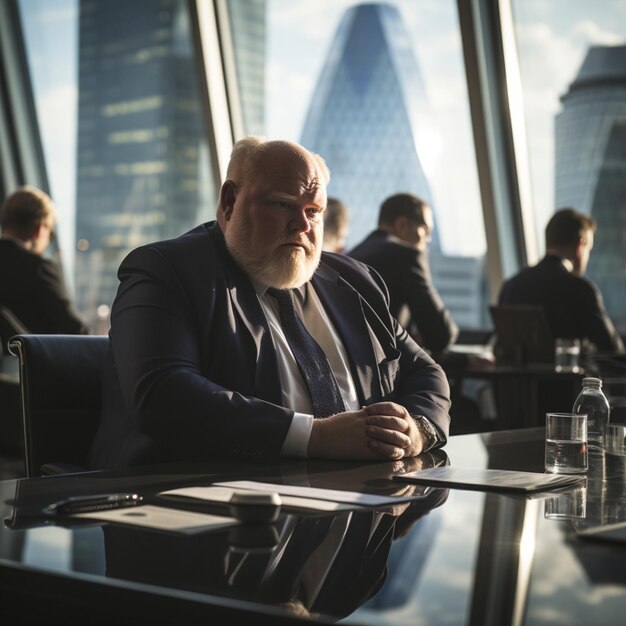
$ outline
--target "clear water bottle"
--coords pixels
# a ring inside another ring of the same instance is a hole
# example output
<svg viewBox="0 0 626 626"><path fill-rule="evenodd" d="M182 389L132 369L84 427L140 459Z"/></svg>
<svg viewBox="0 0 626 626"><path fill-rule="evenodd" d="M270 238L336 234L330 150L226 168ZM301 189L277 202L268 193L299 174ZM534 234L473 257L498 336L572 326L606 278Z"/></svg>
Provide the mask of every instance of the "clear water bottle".
<svg viewBox="0 0 626 626"><path fill-rule="evenodd" d="M602 379L590 377L585 377L582 382L582 389L574 403L572 413L577 414L587 414L587 419L588 441L589 448L601 449L603 446L603 436L610 419L610 405L602 390Z"/></svg>

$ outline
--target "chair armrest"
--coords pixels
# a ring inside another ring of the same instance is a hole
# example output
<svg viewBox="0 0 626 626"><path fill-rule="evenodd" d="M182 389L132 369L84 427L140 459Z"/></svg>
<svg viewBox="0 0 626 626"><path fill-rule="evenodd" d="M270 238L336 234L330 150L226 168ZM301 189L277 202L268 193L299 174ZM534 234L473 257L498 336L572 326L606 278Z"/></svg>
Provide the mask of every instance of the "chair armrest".
<svg viewBox="0 0 626 626"><path fill-rule="evenodd" d="M78 465L67 463L62 463L50 462L52 463L47 463L41 466L40 470L41 476L53 476L62 474L77 473L88 471L87 469Z"/></svg>

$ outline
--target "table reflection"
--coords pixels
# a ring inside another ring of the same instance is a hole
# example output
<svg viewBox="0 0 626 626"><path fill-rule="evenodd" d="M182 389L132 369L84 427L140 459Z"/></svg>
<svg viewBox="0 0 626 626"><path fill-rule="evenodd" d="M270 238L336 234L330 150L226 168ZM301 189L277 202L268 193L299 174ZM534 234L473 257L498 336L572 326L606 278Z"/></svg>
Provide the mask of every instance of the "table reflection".
<svg viewBox="0 0 626 626"><path fill-rule="evenodd" d="M278 481L292 485L362 491L379 495L409 497L413 499L378 509L343 510L336 514L284 512L274 524L242 524L223 530L193 534L176 533L114 524L79 524L74 520L65 520L66 527L40 513L44 505L60 496L55 487L62 483L58 480L17 481L11 513L5 517L4 545L11 528L14 553L21 551L22 563L45 568L101 575L111 579L123 580L279 606L297 615L340 618L350 614L380 590L387 575L387 561L391 545L411 531L419 520L446 501L448 490L400 483L391 479L395 475L447 463L448 459L444 451L435 451L413 458L381 463L341 463L320 465L313 462L295 463L282 467ZM86 476L75 482L81 493L93 481ZM154 496L161 488L152 484L148 502L164 505ZM146 477L141 476L142 493L148 493ZM110 489L105 478L98 487L100 491Z"/></svg>
<svg viewBox="0 0 626 626"><path fill-rule="evenodd" d="M273 525L240 525L227 532L217 532L183 537L112 525L104 527L106 576L283 606L299 615L324 615L338 618L348 615L379 590L385 577L387 557L392 542L409 530L417 520L446 501L447 490L436 489L424 494L419 500L387 510L348 511L333 515L312 516L284 515Z"/></svg>
<svg viewBox="0 0 626 626"><path fill-rule="evenodd" d="M401 624L536 625L563 623L572 626L621 623L626 607L626 544L593 542L578 533L587 529L626 520L626 455L607 453L592 456L585 484L573 489L558 518L550 515L550 499L565 497L565 492L540 494L532 498L458 490L444 491L407 485L391 480L395 474L449 462L443 453L392 463L320 463L300 461L269 468L264 466L153 472L124 477L108 474L61 479L50 478L3 483L3 512L13 527L0 529L0 549L4 563L26 564L37 570L63 573L66 580L83 571L102 584L110 582L133 589L145 584L167 595L223 599L224 603L242 599L260 611L278 607L301 616L380 626ZM383 495L406 495L411 488L414 501L378 510L356 510L304 515L285 509L275 525L241 526L193 535L107 524L65 528L41 525L37 510L71 490L81 494L133 488L150 498L164 488L208 484L228 479L259 480L274 483L361 491ZM452 464L458 467L543 471L544 433L543 428L454 437L445 448Z"/></svg>

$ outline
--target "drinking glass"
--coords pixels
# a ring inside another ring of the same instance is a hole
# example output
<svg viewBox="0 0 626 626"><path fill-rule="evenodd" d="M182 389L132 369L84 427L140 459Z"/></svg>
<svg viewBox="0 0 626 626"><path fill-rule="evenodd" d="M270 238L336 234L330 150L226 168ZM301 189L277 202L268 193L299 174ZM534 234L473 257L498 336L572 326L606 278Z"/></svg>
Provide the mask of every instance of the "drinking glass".
<svg viewBox="0 0 626 626"><path fill-rule="evenodd" d="M584 519L586 515L587 487L586 482L576 487L560 493L545 500L544 517L547 519L553 519L557 520L566 519Z"/></svg>
<svg viewBox="0 0 626 626"><path fill-rule="evenodd" d="M580 370L579 364L580 352L580 339L574 339L556 338L555 341L555 372L561 372L578 373Z"/></svg>
<svg viewBox="0 0 626 626"><path fill-rule="evenodd" d="M546 413L545 470L552 473L582 473L587 471L588 463L587 414L560 413Z"/></svg>

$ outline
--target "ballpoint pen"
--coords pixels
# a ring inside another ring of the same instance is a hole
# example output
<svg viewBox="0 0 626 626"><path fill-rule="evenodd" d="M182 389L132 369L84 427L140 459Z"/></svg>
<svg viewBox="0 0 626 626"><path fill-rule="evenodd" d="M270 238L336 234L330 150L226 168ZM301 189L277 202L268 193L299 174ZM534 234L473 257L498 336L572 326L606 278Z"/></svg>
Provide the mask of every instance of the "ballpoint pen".
<svg viewBox="0 0 626 626"><path fill-rule="evenodd" d="M106 494L102 494L83 496L71 497L64 499L52 504L45 509L46 513L57 515L71 515L81 513L101 511L136 506L143 501L143 497L136 493L110 493Z"/></svg>

